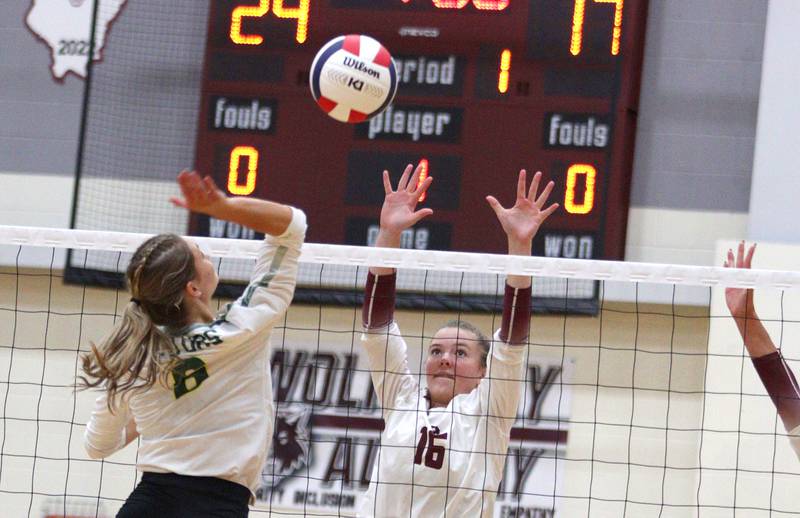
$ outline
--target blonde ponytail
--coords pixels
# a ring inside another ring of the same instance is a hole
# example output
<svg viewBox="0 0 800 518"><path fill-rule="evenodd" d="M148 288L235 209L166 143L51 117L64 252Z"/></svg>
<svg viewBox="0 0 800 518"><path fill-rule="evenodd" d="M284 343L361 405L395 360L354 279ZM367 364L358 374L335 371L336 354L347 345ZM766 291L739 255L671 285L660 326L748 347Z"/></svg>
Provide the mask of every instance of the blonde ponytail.
<svg viewBox="0 0 800 518"><path fill-rule="evenodd" d="M124 309L120 319L107 337L97 346L91 345L92 351L82 356L82 366L85 376L79 376L78 388L83 389L101 387L107 391L109 407L113 412L117 398L133 390L146 390L158 382L168 387L169 375L178 362L177 354L171 337L158 327L177 329L185 325L186 313L183 301L184 289L187 283L195 277L194 257L188 243L178 236L170 234L163 234L149 239L139 247L133 257L127 271L127 277L133 297Z"/></svg>

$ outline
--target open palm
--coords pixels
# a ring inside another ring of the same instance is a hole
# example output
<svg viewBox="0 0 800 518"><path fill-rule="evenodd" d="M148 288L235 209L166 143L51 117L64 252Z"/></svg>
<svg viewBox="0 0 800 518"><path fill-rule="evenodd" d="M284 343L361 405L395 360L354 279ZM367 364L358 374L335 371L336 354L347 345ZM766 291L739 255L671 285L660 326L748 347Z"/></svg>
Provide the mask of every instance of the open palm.
<svg viewBox="0 0 800 518"><path fill-rule="evenodd" d="M176 206L184 208L194 212L207 214L211 214L225 202L226 196L218 187L210 176L201 177L197 172L193 171L183 170L178 176L177 180L181 191L182 197L171 197L170 201Z"/></svg>
<svg viewBox="0 0 800 518"><path fill-rule="evenodd" d="M393 233L399 233L406 229L411 227L423 218L433 213L431 209L427 208L415 210L419 199L433 181L431 177L426 178L420 183L419 179L422 169L420 165L412 172L412 165L408 165L404 171L398 183L397 190L393 190L388 171L383 171L383 181L385 193L385 197L380 216L380 225L382 230Z"/></svg>
<svg viewBox="0 0 800 518"><path fill-rule="evenodd" d="M518 177L516 202L511 208L504 208L494 196L487 196L486 199L494 211L504 231L511 240L522 242L531 241L544 221L558 208L558 204L554 203L544 208L555 182L550 181L538 196L537 195L542 173L537 171L526 194L527 175L525 170L521 170Z"/></svg>
<svg viewBox="0 0 800 518"><path fill-rule="evenodd" d="M754 311L753 298L753 290L742 288L726 288L725 293L726 302L731 313L735 317L741 317L752 316ZM756 245L754 243L745 253L745 244L743 240L738 245L735 257L733 251L729 249L724 264L725 268L739 268L750 269Z"/></svg>

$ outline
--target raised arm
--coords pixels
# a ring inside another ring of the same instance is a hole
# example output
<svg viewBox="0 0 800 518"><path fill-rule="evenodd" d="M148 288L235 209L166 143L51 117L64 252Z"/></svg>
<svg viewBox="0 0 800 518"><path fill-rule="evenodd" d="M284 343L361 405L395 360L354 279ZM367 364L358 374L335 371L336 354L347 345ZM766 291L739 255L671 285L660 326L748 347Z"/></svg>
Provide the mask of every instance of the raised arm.
<svg viewBox="0 0 800 518"><path fill-rule="evenodd" d="M400 248L402 231L412 227L423 218L433 214L432 209L428 208L416 210L416 206L420 197L424 194L434 178L428 177L420 184L419 179L422 169L420 165L414 171L412 165L407 165L400 179L396 191L392 187L388 171L383 171L383 181L385 196L380 215L380 229L375 243L375 247L394 248ZM376 275L381 275L394 273L394 269L373 267L369 270Z"/></svg>
<svg viewBox="0 0 800 518"><path fill-rule="evenodd" d="M792 372L766 330L756 311L753 299L753 289L727 288L725 292L726 303L756 370L773 402L787 430L792 431L800 426L800 388ZM755 243L745 251L745 242L739 243L735 256L733 251L729 249L724 267L750 269L756 246Z"/></svg>
<svg viewBox="0 0 800 518"><path fill-rule="evenodd" d="M486 376L479 385L480 401L486 405L488 414L506 437L515 420L520 399L524 389L525 354L530 325L532 280L527 276L509 275L506 284L501 328L497 332L491 349ZM545 205L554 186L554 182L549 182L539 195L538 190L542 175L537 171L528 190L527 185L527 174L523 169L518 175L515 204L506 210L493 195L486 197L508 239L508 255L531 256L532 241L542 223L558 208L558 204Z"/></svg>
<svg viewBox="0 0 800 518"><path fill-rule="evenodd" d="M286 205L254 198L228 197L218 188L209 176L202 178L195 172L182 171L177 178L183 198L170 198L173 204L186 209L243 225L267 235L250 282L244 293L221 314L215 325L220 325L226 322L234 324L236 329L228 329L228 344L234 344L238 338L246 339L246 335L239 336L238 330L259 331L282 317L291 302L295 288L299 257L306 230L306 218L302 211Z"/></svg>
<svg viewBox="0 0 800 518"><path fill-rule="evenodd" d="M543 223L559 206L555 203L544 208L555 182L550 181L538 195L542 172L537 172L534 176L529 189L527 189L527 175L525 170L521 170L518 177L516 199L515 203L511 208L505 209L494 196L486 196L487 201L494 211L508 239L508 255L530 256L534 237ZM527 276L509 275L505 291L503 316L500 334L501 340L518 344L524 343L528 337L530 317L531 278Z"/></svg>
<svg viewBox="0 0 800 518"><path fill-rule="evenodd" d="M418 166L412 173L413 165L408 165L401 176L396 191L392 187L388 171L383 171L383 179L385 198L380 215L380 227L375 246L389 248L400 248L402 232L434 212L428 208L416 210L418 200L431 184L432 176L420 183L419 178L422 169ZM392 322L395 299L395 287L396 273L393 268L371 267L369 271L362 314L364 327L368 329L385 327Z"/></svg>
<svg viewBox="0 0 800 518"><path fill-rule="evenodd" d="M745 346L751 358L756 358L777 352L777 349L756 312L752 289L736 288L726 288L725 293L726 303L742 338ZM754 243L745 253L745 244L743 240L738 246L735 257L733 250L729 250L723 266L730 268L750 269L756 247Z"/></svg>
<svg viewBox="0 0 800 518"><path fill-rule="evenodd" d="M178 181L183 198L173 197L169 200L175 205L196 212L208 215L218 219L234 222L262 233L277 236L284 233L292 220L292 211L290 206L254 198L228 197L218 188L210 176L200 177L197 172L183 170L178 177Z"/></svg>
<svg viewBox="0 0 800 518"><path fill-rule="evenodd" d="M361 341L369 362L373 385L384 409L394 408L395 402L401 393L418 392L418 385L409 370L407 358L407 347L398 327L393 321L396 273L392 268L371 267L369 271L366 285L362 316L364 331ZM402 232L433 212L428 208L415 211L418 200L431 184L432 178L428 177L420 184L419 179L421 167L412 172L412 166L408 165L402 175L397 190L393 190L387 170L383 174L385 197L380 216L380 228L375 247L399 248Z"/></svg>

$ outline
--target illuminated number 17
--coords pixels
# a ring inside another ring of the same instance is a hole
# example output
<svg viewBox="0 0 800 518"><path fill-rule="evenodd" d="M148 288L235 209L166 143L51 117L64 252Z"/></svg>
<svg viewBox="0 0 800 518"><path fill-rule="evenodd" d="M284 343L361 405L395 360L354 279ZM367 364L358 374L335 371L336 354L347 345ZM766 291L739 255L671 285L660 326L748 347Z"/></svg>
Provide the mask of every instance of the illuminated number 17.
<svg viewBox="0 0 800 518"><path fill-rule="evenodd" d="M260 0L257 6L239 5L231 13L230 38L234 43L244 45L261 45L264 39L261 35L253 34L241 34L242 18L254 17L259 19L268 13L270 0ZM298 0L298 6L294 8L284 8L284 0L274 0L273 9L274 15L280 18L297 19L296 41L302 44L307 40L310 4L310 0Z"/></svg>
<svg viewBox="0 0 800 518"><path fill-rule="evenodd" d="M480 10L493 10L497 11L504 10L510 4L510 0L472 0L474 7ZM438 8L447 9L460 9L466 6L471 0L433 0L433 4Z"/></svg>
<svg viewBox="0 0 800 518"><path fill-rule="evenodd" d="M581 54L583 36L586 2L591 0L575 0L570 48L570 53L574 56ZM614 26L612 35L611 54L615 56L619 54L622 25L624 0L592 0L596 3L608 3L615 4L614 21Z"/></svg>

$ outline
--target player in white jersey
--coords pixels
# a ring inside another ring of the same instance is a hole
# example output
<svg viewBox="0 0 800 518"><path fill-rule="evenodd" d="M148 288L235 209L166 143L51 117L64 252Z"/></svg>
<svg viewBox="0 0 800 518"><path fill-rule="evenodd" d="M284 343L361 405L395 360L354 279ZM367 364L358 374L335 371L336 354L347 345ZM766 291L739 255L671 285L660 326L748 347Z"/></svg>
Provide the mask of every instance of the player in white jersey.
<svg viewBox="0 0 800 518"><path fill-rule="evenodd" d="M767 391L775 405L778 413L789 435L790 443L800 460L800 387L778 348L774 344L759 317L755 308L752 289L728 288L725 293L728 307L754 366ZM750 269L756 246L754 243L745 253L745 244L743 240L739 245L735 256L733 250L729 250L724 267Z"/></svg>
<svg viewBox="0 0 800 518"><path fill-rule="evenodd" d="M362 345L368 357L374 387L382 406L385 425L369 488L359 504L359 516L392 517L465 517L491 516L506 457L510 434L522 392L530 317L531 277L513 276L507 277L502 324L490 343L475 327L459 320L450 322L437 332L429 345L425 368L427 387L423 390L409 370L406 344L393 318L396 271L385 268L370 268L364 300ZM508 254L530 255L533 238L542 222L557 209L557 203L544 208L553 186L551 181L537 197L541 173L536 173L528 191L525 170L518 177L516 204L507 210L493 197L486 196L508 238ZM415 210L418 199L431 183L431 177L419 184L419 168L411 175L412 166L407 166L395 192L385 171L383 179L386 196L382 209L376 247L399 247L401 232L432 213L431 209Z"/></svg>
<svg viewBox="0 0 800 518"><path fill-rule="evenodd" d="M243 225L267 235L251 281L242 296L215 316L210 301L219 281L214 266L195 244L174 235L159 235L145 241L134 254L126 275L133 296L110 335L84 357L82 386L102 389L85 432L85 447L91 458L105 458L140 436L137 467L144 475L119 512L118 517L246 517L272 435L273 409L268 340L273 328L283 317L294 294L298 260L306 229L305 214L291 207L258 199L225 197L210 178L183 171L177 178L184 197L171 200L180 207Z"/></svg>

